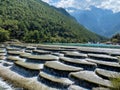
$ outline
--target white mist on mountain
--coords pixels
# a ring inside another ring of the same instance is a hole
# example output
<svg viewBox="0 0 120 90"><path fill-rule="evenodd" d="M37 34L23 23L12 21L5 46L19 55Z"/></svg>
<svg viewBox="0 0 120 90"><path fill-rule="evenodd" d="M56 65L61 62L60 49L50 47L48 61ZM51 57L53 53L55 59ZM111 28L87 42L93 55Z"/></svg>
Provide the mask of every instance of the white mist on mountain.
<svg viewBox="0 0 120 90"><path fill-rule="evenodd" d="M120 15L120 2L119 0L113 1L115 0L41 0L44 1L56 7L61 7L65 9L66 9L67 12L74 17L75 17L78 22L90 30L98 34L105 36L110 37L115 34L119 32L120 32L120 19L119 21Z"/></svg>

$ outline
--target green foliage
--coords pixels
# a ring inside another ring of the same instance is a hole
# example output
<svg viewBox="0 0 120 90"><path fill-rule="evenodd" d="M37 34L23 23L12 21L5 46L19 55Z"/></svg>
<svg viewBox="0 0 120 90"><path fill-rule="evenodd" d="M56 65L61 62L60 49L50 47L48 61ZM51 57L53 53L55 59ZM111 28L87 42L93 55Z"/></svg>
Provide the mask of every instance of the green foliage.
<svg viewBox="0 0 120 90"><path fill-rule="evenodd" d="M112 37L111 40L113 43L120 43L120 34L118 33Z"/></svg>
<svg viewBox="0 0 120 90"><path fill-rule="evenodd" d="M39 41L40 37L38 30L33 30L35 31L28 31L30 32L27 31L24 37L25 42L26 42L39 43L40 39Z"/></svg>
<svg viewBox="0 0 120 90"><path fill-rule="evenodd" d="M110 89L113 90L120 90L120 77L118 77L116 78L111 80L112 84L114 88Z"/></svg>
<svg viewBox="0 0 120 90"><path fill-rule="evenodd" d="M1 28L0 29L0 42L5 42L3 41L9 40L9 32Z"/></svg>
<svg viewBox="0 0 120 90"><path fill-rule="evenodd" d="M98 41L102 39L104 39L103 38L89 31L82 26L77 23L74 19L66 14L64 15L62 11L61 12L62 8L60 11L49 5L45 3L40 0L0 0L0 27L2 27L4 29L9 31L10 33L10 38L14 39L18 39L27 42L38 42L36 43L43 42L81 42L94 41Z"/></svg>

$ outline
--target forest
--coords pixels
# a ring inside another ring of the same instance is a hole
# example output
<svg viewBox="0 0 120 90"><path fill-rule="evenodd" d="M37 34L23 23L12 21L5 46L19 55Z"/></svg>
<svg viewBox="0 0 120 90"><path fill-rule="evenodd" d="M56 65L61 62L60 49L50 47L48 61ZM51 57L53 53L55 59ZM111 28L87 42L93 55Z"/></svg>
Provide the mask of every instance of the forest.
<svg viewBox="0 0 120 90"><path fill-rule="evenodd" d="M111 39L112 42L116 44L116 43L119 44L120 44L120 33L118 33L114 35L113 36Z"/></svg>
<svg viewBox="0 0 120 90"><path fill-rule="evenodd" d="M10 39L17 39L24 42L31 43L53 42L65 42L63 43L72 42L82 42L95 41L99 41L104 39L104 38L88 30L84 27L76 22L77 21L68 14L64 14L64 10L63 12L62 9L58 10L52 6L49 5L45 3L40 0L0 0L0 40L1 42L6 41Z"/></svg>

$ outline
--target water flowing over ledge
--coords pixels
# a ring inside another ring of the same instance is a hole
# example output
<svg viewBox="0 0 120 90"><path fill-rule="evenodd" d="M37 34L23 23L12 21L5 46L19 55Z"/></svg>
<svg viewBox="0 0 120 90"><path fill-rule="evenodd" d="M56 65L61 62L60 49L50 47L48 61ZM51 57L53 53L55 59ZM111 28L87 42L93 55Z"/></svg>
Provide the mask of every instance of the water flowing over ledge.
<svg viewBox="0 0 120 90"><path fill-rule="evenodd" d="M120 55L120 49L97 48L89 47L81 47L61 46L37 46L31 45L29 46L28 44L22 49L15 46L11 46L9 45L5 47L6 52L1 51L1 55L5 57L4 59L0 59L0 77L8 83L12 84L14 88L15 87L22 88L25 90L52 90L56 89L65 90L86 90L96 88L98 87L109 88L111 85L106 86L100 83L102 85L99 85L100 80L102 82L107 79L103 77L107 74L103 73L109 71L107 76L108 78L110 72L116 71L118 74L120 70L120 66L119 61L117 57L118 56ZM96 80L90 78L94 78L95 76L99 78L94 79ZM26 54L26 50L30 51L29 53L27 52ZM67 81L70 81L74 83L70 83ZM78 75L77 72L81 72ZM101 74L101 71L98 70L103 70ZM86 72L86 75L83 73ZM88 77L87 81L86 77ZM77 83L80 82L81 80L81 83ZM109 81L109 79L106 80ZM107 82L104 83L107 84ZM76 78L77 75L77 80ZM101 78L103 79L99 79L100 78ZM82 88L84 89L79 89Z"/></svg>
<svg viewBox="0 0 120 90"><path fill-rule="evenodd" d="M12 86L8 84L2 79L0 77L0 90L13 90Z"/></svg>
<svg viewBox="0 0 120 90"><path fill-rule="evenodd" d="M17 87L24 88L26 90L54 90L54 89L49 87L49 89L47 86L43 85L39 82L33 78L26 78L22 76L20 76L20 75L16 73L11 71L11 70L8 69L10 68L3 67L1 64L0 66L0 77L1 77L6 80L7 80L7 82L11 83L15 86ZM10 90L12 90L11 88Z"/></svg>

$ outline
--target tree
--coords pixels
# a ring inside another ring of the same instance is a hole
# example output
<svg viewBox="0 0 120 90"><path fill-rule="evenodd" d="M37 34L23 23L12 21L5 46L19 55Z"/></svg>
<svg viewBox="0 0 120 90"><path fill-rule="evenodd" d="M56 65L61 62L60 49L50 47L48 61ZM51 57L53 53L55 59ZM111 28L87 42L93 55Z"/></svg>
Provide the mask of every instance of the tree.
<svg viewBox="0 0 120 90"><path fill-rule="evenodd" d="M2 28L0 28L0 42L3 42L10 39L10 33L4 29Z"/></svg>
<svg viewBox="0 0 120 90"><path fill-rule="evenodd" d="M84 42L82 41L86 42L90 40L95 41L102 40L102 37L91 32L86 29L81 25L74 20L74 18L70 17L68 13L68 15L63 13L65 11L55 9L55 8L45 3L40 0L0 0L0 27L10 32L10 38L13 39L17 39L21 41L32 42L38 43L39 42Z"/></svg>
<svg viewBox="0 0 120 90"><path fill-rule="evenodd" d="M120 43L120 33L118 33L112 37L111 40L113 43Z"/></svg>
<svg viewBox="0 0 120 90"><path fill-rule="evenodd" d="M35 31L28 31L30 32L27 31L24 37L24 41L26 42L33 43L39 43L40 42L40 38L39 31L37 30L33 30Z"/></svg>
<svg viewBox="0 0 120 90"><path fill-rule="evenodd" d="M39 43L40 37L38 30L34 30L33 35L33 39L34 39L36 43Z"/></svg>

